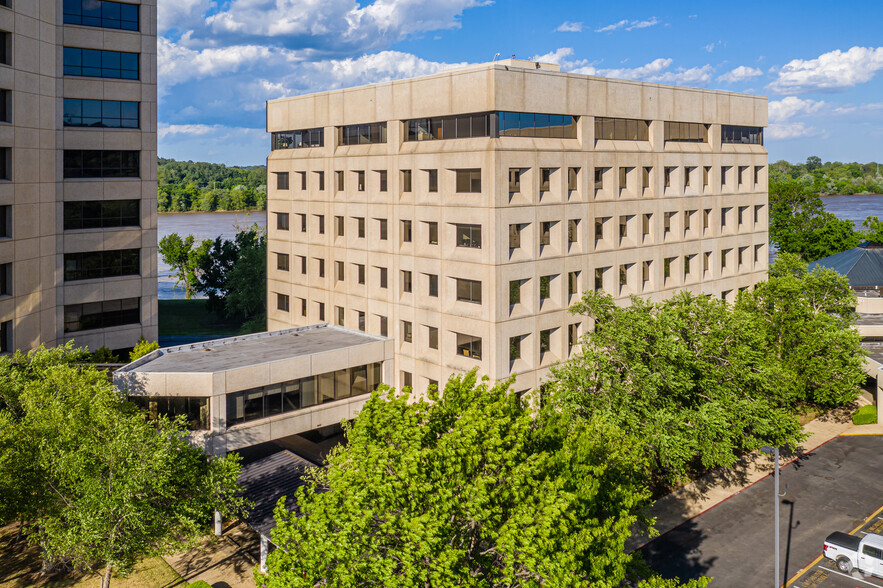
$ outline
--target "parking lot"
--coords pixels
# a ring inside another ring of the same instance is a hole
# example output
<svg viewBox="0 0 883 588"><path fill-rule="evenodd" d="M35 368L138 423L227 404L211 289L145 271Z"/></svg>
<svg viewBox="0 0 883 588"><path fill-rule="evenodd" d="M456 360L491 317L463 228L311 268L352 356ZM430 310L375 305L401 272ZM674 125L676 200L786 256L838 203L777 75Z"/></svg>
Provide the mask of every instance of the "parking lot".
<svg viewBox="0 0 883 588"><path fill-rule="evenodd" d="M826 536L835 531L883 532L880 508L883 503L883 436L846 436L836 438L781 469L782 488L780 524L781 536L780 584L793 577L789 588L883 587L883 580L863 576L845 577L832 566L818 560ZM771 585L775 581L773 538L774 530L773 517L774 497L772 476L768 476L722 503L647 544L639 551L651 568L664 577L685 580L702 576L712 576L711 588Z"/></svg>
<svg viewBox="0 0 883 588"><path fill-rule="evenodd" d="M883 588L883 579L863 574L855 570L850 574L845 574L839 571L832 560L820 556L811 565L791 579L787 585L790 588L847 588L864 587ZM859 536L869 533L873 533L883 535L883 507L870 517L857 529L852 533Z"/></svg>

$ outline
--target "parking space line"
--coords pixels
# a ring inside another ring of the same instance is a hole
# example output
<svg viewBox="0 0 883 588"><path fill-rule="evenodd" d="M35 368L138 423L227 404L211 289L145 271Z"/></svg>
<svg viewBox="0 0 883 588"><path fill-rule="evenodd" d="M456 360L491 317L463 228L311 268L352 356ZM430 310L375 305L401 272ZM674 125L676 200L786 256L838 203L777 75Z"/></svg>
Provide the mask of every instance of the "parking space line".
<svg viewBox="0 0 883 588"><path fill-rule="evenodd" d="M848 578L853 581L857 582L861 582L870 586L874 588L880 588L880 584L871 583L862 579L858 579L848 574L843 573L838 570L831 569L825 568L829 573L832 573Z"/></svg>
<svg viewBox="0 0 883 588"><path fill-rule="evenodd" d="M802 569L784 584L785 587L791 586L795 582L802 576L816 566L824 557L824 553L822 553L809 564ZM883 512L883 506L882 506L864 520L859 526L852 530L849 534L853 535L860 531L868 522L875 518L883 519L883 517L878 516ZM830 570L841 575L846 575L834 570ZM870 585L879 588L879 586L875 584L868 584ZM852 578L851 576L846 576Z"/></svg>

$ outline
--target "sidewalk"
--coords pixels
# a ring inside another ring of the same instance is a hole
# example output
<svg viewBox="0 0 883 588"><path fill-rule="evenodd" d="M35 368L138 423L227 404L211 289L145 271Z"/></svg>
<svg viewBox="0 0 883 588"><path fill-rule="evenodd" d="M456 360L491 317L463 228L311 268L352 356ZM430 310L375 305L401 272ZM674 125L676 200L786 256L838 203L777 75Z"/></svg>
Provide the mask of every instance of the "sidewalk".
<svg viewBox="0 0 883 588"><path fill-rule="evenodd" d="M253 572L259 550L258 535L239 522L233 522L226 525L221 538L208 537L201 545L190 551L164 557L171 568L187 581L192 582L198 579L204 580L214 588L255 588Z"/></svg>
<svg viewBox="0 0 883 588"><path fill-rule="evenodd" d="M759 452L755 452L746 456L733 467L714 470L657 501L650 509L650 516L655 517L658 535L664 534L735 495L773 472L773 458ZM861 396L854 404L836 409L806 424L803 429L810 436L793 455L780 455L780 467L792 462L800 455L809 453L831 440L841 435L883 435L883 424L857 426L852 424L851 415L857 406L870 403ZM624 547L627 553L641 548L652 540L646 534L635 531Z"/></svg>

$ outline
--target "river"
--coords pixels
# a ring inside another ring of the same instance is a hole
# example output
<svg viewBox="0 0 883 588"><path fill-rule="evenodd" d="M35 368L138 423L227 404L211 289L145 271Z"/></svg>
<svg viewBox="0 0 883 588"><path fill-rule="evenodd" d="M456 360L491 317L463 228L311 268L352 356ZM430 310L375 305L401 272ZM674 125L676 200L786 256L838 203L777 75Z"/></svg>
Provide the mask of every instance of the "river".
<svg viewBox="0 0 883 588"><path fill-rule="evenodd" d="M262 228L266 228L266 212L262 211L252 212L226 212L171 214L159 214L158 219L158 240L171 233L178 233L183 239L187 235L193 235L198 242L204 239L214 239L220 236L225 239L232 240L238 231L247 228L256 223ZM182 299L186 296L182 287L175 288L175 280L171 275L169 266L164 264L160 255L158 262L158 295L160 299Z"/></svg>
<svg viewBox="0 0 883 588"><path fill-rule="evenodd" d="M222 212L208 213L162 214L158 216L158 240L168 234L178 232L182 237L191 234L198 240L215 238L220 236L226 239L232 239L238 230L246 228L255 223L265 229L267 220L266 212L256 211L254 212ZM840 218L852 220L859 229L866 216L874 215L883 218L883 195L850 195L822 197L826 209ZM169 267L159 258L158 263L159 277L158 290L160 299L184 298L184 288L174 288L175 280L171 277Z"/></svg>

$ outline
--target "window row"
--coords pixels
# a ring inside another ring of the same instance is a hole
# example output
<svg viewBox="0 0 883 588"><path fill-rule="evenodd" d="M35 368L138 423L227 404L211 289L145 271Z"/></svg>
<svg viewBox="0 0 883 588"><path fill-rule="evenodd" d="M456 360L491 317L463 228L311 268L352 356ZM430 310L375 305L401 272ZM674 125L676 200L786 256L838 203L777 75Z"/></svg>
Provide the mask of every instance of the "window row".
<svg viewBox="0 0 883 588"><path fill-rule="evenodd" d="M140 152L129 150L64 150L63 174L65 179L88 178L140 178Z"/></svg>
<svg viewBox="0 0 883 588"><path fill-rule="evenodd" d="M64 281L70 281L137 275L141 272L140 261L140 249L123 249L121 250L95 251L75 253L68 253L64 255Z"/></svg>
<svg viewBox="0 0 883 588"><path fill-rule="evenodd" d="M338 127L338 143L345 146L365 144L381 144L387 142L387 122L379 122L356 125L347 125Z"/></svg>
<svg viewBox="0 0 883 588"><path fill-rule="evenodd" d="M65 127L89 127L138 129L140 125L139 108L139 103L125 101L73 99L65 98L64 102L63 123Z"/></svg>
<svg viewBox="0 0 883 588"><path fill-rule="evenodd" d="M546 355L552 351L552 341L555 334L559 329L555 328L540 330L538 334L538 349L541 363ZM509 355L510 365L516 361L523 358L523 343L529 337L529 333L515 336L509 338ZM579 343L581 323L572 323L567 326L567 345L568 353Z"/></svg>
<svg viewBox="0 0 883 588"><path fill-rule="evenodd" d="M188 430L208 430L210 426L209 399L204 397L185 397L129 396L128 400L140 408L146 410L149 420L155 420L160 416L165 416L173 420L179 416L184 416Z"/></svg>
<svg viewBox="0 0 883 588"><path fill-rule="evenodd" d="M319 147L324 146L324 128L313 128L300 130L277 132L273 132L271 136L271 150Z"/></svg>
<svg viewBox="0 0 883 588"><path fill-rule="evenodd" d="M757 127L738 126L726 125L722 125L721 130L721 139L723 144L750 144L763 145L763 127Z"/></svg>
<svg viewBox="0 0 883 588"><path fill-rule="evenodd" d="M63 220L64 230L72 230L121 227L140 227L140 200L134 199L127 200L77 201L64 203Z"/></svg>
<svg viewBox="0 0 883 588"><path fill-rule="evenodd" d="M227 394L226 399L227 408L226 421L227 427L241 423L265 418L338 400L370 394L381 384L382 363L377 362L369 364L322 374Z"/></svg>
<svg viewBox="0 0 883 588"><path fill-rule="evenodd" d="M63 0L63 23L70 24L134 31L139 31L139 5L124 3L107 0Z"/></svg>
<svg viewBox="0 0 883 588"><path fill-rule="evenodd" d="M68 333L94 329L106 328L141 323L140 298L131 298L119 299L88 303L64 305L64 332Z"/></svg>
<svg viewBox="0 0 883 588"><path fill-rule="evenodd" d="M361 192L367 191L369 173L376 178L376 185L379 192L387 192L389 188L389 176L387 170L373 170L369 172L364 170L353 170L349 172L335 171L335 187L337 191L344 191L346 186L346 173L351 174L356 191ZM482 185L481 169L454 169L456 193L480 193ZM291 186L290 172L271 172L276 176L276 190L289 190ZM428 192L438 192L438 170L434 169L421 170L426 173ZM413 183L412 170L401 170L402 192L411 192ZM304 191L308 190L308 172L299 171L294 172L299 179L300 190ZM325 188L324 171L311 172L316 174L317 189L322 192Z"/></svg>
<svg viewBox="0 0 883 588"><path fill-rule="evenodd" d="M63 75L108 78L114 79L139 80L139 54L126 52L68 47L63 48Z"/></svg>

